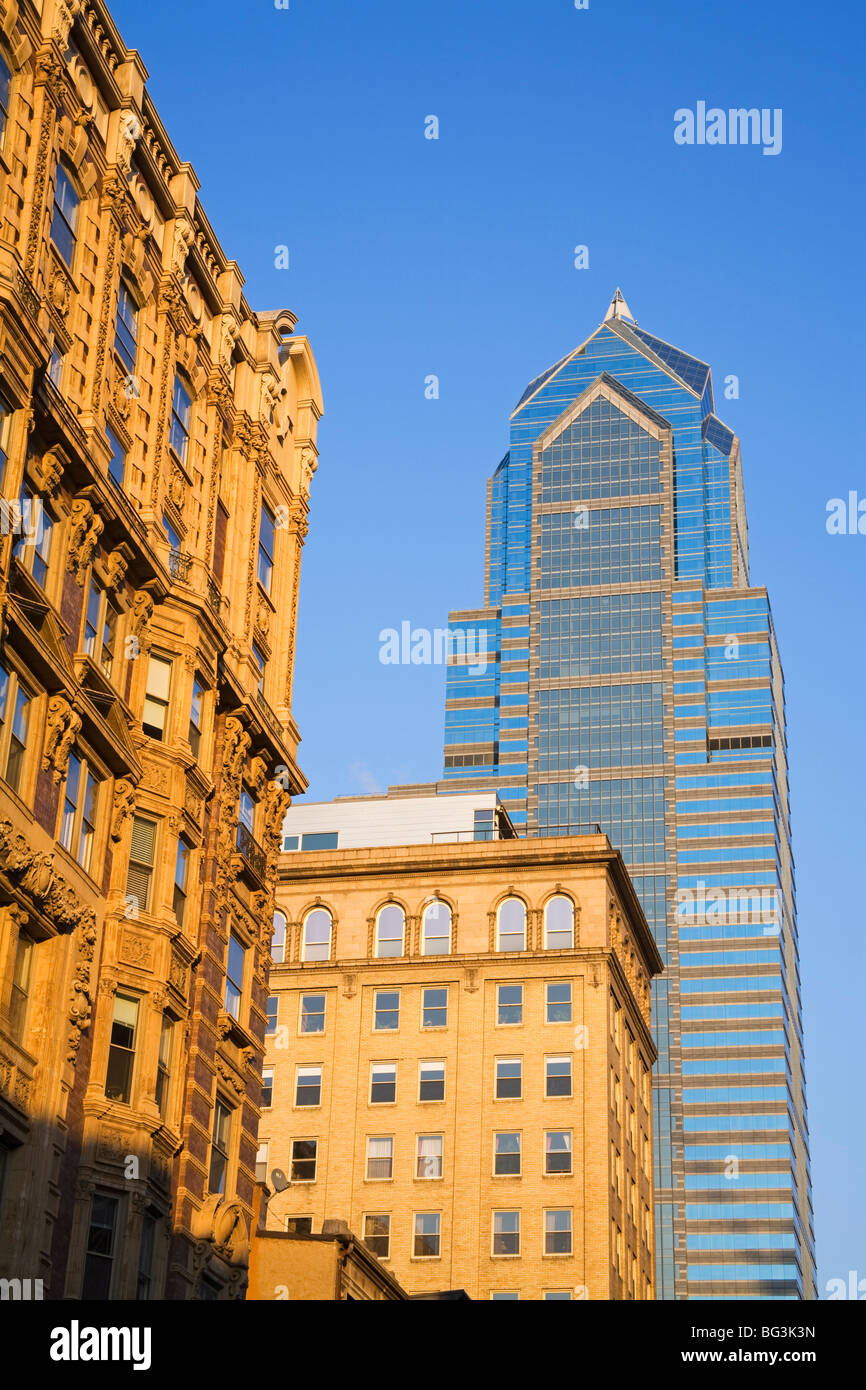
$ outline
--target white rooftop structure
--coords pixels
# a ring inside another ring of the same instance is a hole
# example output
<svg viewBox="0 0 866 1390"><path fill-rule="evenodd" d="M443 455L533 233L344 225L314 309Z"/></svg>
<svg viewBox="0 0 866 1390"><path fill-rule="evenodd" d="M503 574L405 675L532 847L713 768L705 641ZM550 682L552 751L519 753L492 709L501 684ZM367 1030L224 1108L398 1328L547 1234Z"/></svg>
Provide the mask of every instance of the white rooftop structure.
<svg viewBox="0 0 866 1390"><path fill-rule="evenodd" d="M290 807L283 824L283 850L289 852L409 845L514 838L516 833L495 791L440 793L431 785L388 788L388 794L341 797L329 802L301 802Z"/></svg>
<svg viewBox="0 0 866 1390"><path fill-rule="evenodd" d="M633 323L636 322L622 294L621 290L618 287L605 316L604 322L614 319L626 319Z"/></svg>

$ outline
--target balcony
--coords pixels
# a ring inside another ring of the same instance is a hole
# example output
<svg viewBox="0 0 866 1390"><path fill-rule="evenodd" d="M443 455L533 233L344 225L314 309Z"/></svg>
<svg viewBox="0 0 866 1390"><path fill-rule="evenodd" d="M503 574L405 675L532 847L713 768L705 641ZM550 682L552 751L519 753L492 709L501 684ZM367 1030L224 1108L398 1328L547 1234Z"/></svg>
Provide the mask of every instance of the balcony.
<svg viewBox="0 0 866 1390"><path fill-rule="evenodd" d="M173 579L183 582L187 580L192 562L192 556L176 548L171 548L169 556L169 570Z"/></svg>
<svg viewBox="0 0 866 1390"><path fill-rule="evenodd" d="M265 882L267 866L267 856L263 848L255 839L245 824L239 823L237 829L237 849L246 867L262 887Z"/></svg>
<svg viewBox="0 0 866 1390"><path fill-rule="evenodd" d="M214 579L209 575L206 576L206 597L208 606L212 612L217 618L221 618L223 603L223 599L220 591Z"/></svg>
<svg viewBox="0 0 866 1390"><path fill-rule="evenodd" d="M283 730L277 717L270 705L262 693L258 690L257 695L257 706L265 722L276 739L282 742L283 738Z"/></svg>

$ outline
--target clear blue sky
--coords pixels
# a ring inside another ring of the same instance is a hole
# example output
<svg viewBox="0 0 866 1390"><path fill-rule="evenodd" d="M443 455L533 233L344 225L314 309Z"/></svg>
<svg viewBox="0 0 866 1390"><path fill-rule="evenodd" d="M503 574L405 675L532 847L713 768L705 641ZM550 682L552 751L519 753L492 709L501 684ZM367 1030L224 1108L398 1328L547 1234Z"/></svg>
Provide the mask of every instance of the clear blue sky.
<svg viewBox="0 0 866 1390"><path fill-rule="evenodd" d="M292 307L317 354L327 406L303 574L295 712L303 734L302 761L315 799L437 777L442 765L443 669L380 665L378 635L385 626L441 627L449 609L481 604L485 481L507 447L507 417L528 381L596 328L618 283L641 325L712 364L719 412L742 439L754 583L769 585L786 670L819 1278L866 1276L863 1045L864 666L863 609L866 538L826 535L826 501L855 489L865 499L862 70L864 14L857 0L821 5L799 1L591 0L588 12L565 0L293 0L287 12L264 0L113 1L125 42L139 49L151 74L149 88L181 156L196 167L205 207L227 253L241 264L253 308ZM783 153L766 158L759 148L681 148L673 142L675 109L707 106L783 108ZM740 376L741 399L725 402L720 385L727 374ZM424 118L435 113L441 122L439 142L424 140ZM289 245L291 269L274 269L274 246ZM575 245L589 245L590 269L573 269ZM438 402L423 395L429 373L441 378Z"/></svg>

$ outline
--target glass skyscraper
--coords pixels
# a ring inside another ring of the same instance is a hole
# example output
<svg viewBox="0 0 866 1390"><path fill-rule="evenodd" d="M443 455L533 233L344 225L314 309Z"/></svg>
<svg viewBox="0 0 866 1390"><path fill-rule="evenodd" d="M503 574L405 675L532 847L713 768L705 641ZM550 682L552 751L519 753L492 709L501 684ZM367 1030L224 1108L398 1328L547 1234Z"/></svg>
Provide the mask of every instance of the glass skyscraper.
<svg viewBox="0 0 866 1390"><path fill-rule="evenodd" d="M784 685L767 591L751 585L739 440L716 415L709 366L637 326L618 291L603 323L585 342L530 383L510 419L510 448L488 485L484 607L451 614L444 776L450 786L496 788L521 834L566 836L599 824L623 851L667 968L654 993L657 1244L657 1288L659 1298L814 1298L816 1293L796 917L787 766Z"/></svg>

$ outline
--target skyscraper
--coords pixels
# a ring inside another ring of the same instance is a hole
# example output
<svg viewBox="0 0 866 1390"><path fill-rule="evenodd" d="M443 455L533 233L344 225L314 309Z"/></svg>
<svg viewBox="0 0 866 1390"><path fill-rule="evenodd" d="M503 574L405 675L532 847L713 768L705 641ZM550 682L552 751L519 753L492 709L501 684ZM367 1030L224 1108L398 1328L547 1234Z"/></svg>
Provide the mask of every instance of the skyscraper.
<svg viewBox="0 0 866 1390"><path fill-rule="evenodd" d="M783 681L767 590L751 585L739 440L716 415L709 366L639 327L618 290L603 322L582 344L531 382L510 418L510 448L488 485L484 608L452 613L453 651L448 670L444 777L450 786L495 788L518 829L530 836L573 835L598 822L624 854L667 969L654 986L657 1284L659 1298L814 1298L815 1272Z"/></svg>

